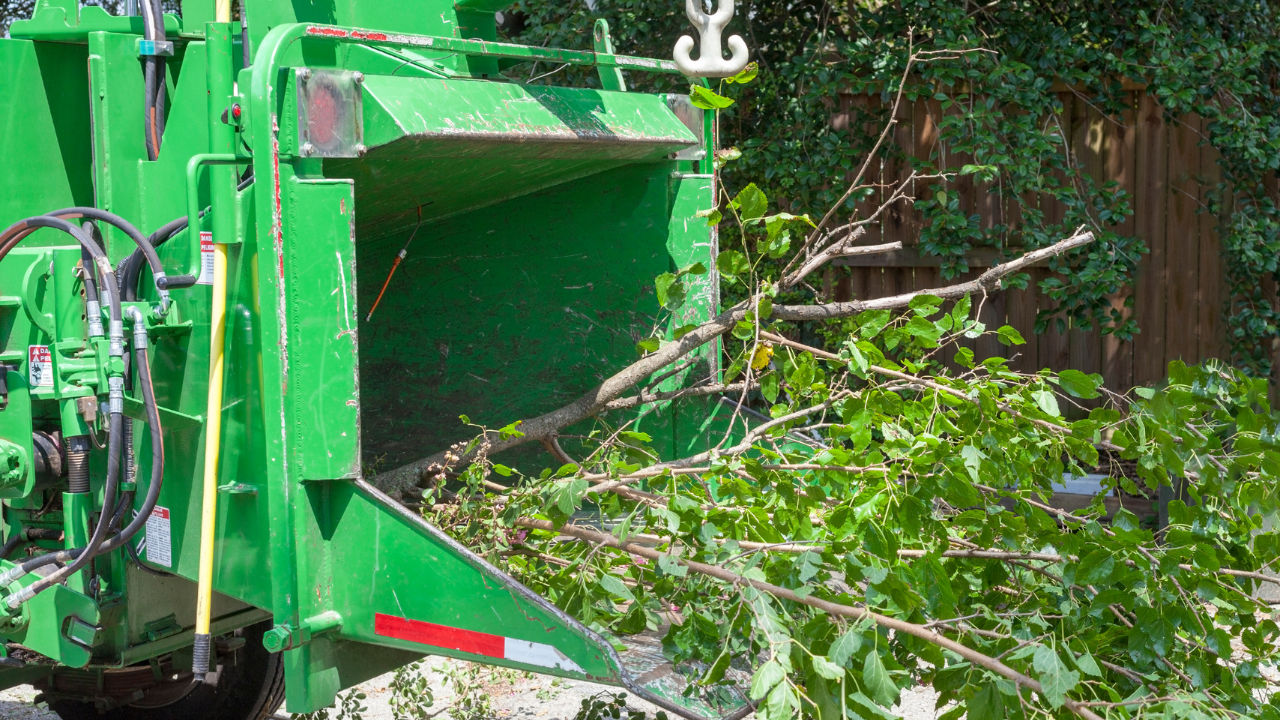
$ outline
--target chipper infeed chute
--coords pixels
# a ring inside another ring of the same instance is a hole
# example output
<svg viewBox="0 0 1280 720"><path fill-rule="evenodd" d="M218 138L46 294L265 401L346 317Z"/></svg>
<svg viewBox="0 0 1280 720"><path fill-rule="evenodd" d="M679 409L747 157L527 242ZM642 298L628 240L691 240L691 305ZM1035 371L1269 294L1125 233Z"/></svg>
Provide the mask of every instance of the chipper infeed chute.
<svg viewBox="0 0 1280 720"><path fill-rule="evenodd" d="M594 50L556 50L497 43L490 0L308 3L243 0L236 22L197 2L184 2L182 18L158 15L147 0L141 17L122 18L66 0L49 0L0 43L0 97L11 123L0 144L8 165L0 180L0 312L0 489L5 543L0 552L0 684L36 683L66 718L89 709L145 719L158 706L202 717L256 717L278 705L281 675L291 712L327 707L341 690L428 653L625 686L684 715L736 713L741 699L693 700L651 654L643 682L612 645L383 494L367 478L491 428L559 406L634 357L636 342L652 333L659 308L639 301L658 274L698 263L714 269L715 237L700 215L714 207L713 120L691 106L675 81L668 95L627 92L622 70L675 74L670 62L614 55L604 23L596 25ZM500 76L506 66L534 61L593 68L601 89L513 83ZM670 409L644 418L645 428L672 454L698 447L705 433ZM689 278L689 298L670 329L710 316L718 306L714 273ZM710 350L665 384L716 372L716 355Z"/></svg>

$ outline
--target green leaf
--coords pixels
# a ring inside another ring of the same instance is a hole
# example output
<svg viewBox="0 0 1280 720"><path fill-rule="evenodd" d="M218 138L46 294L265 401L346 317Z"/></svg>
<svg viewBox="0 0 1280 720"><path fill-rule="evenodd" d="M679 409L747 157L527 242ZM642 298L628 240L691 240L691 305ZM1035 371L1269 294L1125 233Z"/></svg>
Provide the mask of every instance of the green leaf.
<svg viewBox="0 0 1280 720"><path fill-rule="evenodd" d="M638 352L643 353L653 352L659 349L661 342L659 338L654 337L652 338L648 338L637 343L636 347Z"/></svg>
<svg viewBox="0 0 1280 720"><path fill-rule="evenodd" d="M909 303L909 308L921 315L928 316L935 312L943 302L942 298L932 295L917 295L911 299Z"/></svg>
<svg viewBox="0 0 1280 720"><path fill-rule="evenodd" d="M1083 673L1096 677L1102 677L1102 672L1100 667L1092 655L1086 653L1076 657L1076 665Z"/></svg>
<svg viewBox="0 0 1280 720"><path fill-rule="evenodd" d="M964 465L973 481L980 484L984 479L981 475L981 470L983 463L987 460L987 456L978 448L972 445L966 445L961 448L960 454Z"/></svg>
<svg viewBox="0 0 1280 720"><path fill-rule="evenodd" d="M849 628L842 633L832 645L827 654L831 661L841 666L847 667L852 655L860 649L863 643L862 633L856 626Z"/></svg>
<svg viewBox="0 0 1280 720"><path fill-rule="evenodd" d="M753 61L749 63L738 73L725 79L725 82L731 84L745 84L750 82L756 78L758 74L758 63Z"/></svg>
<svg viewBox="0 0 1280 720"><path fill-rule="evenodd" d="M1056 396L1051 390L1041 388L1031 392L1032 398L1043 412L1052 416L1060 416L1060 410Z"/></svg>
<svg viewBox="0 0 1280 720"><path fill-rule="evenodd" d="M684 303L685 295L685 287L676 274L668 272L660 275L655 279L655 287L659 304L668 309L675 309Z"/></svg>
<svg viewBox="0 0 1280 720"><path fill-rule="evenodd" d="M631 590L617 577L609 573L605 573L599 576L599 584L603 589L612 594L630 601L634 601L635 597Z"/></svg>
<svg viewBox="0 0 1280 720"><path fill-rule="evenodd" d="M863 666L863 676L864 688L868 695L878 703L886 707L891 706L896 702L898 695L898 690L885 667L878 652L873 651L866 654Z"/></svg>
<svg viewBox="0 0 1280 720"><path fill-rule="evenodd" d="M677 560L668 555L659 556L658 565L663 574L675 577L685 577L688 572L688 568Z"/></svg>
<svg viewBox="0 0 1280 720"><path fill-rule="evenodd" d="M775 403L779 393L779 378L777 372L772 372L760 378L760 391L765 400L771 404Z"/></svg>
<svg viewBox="0 0 1280 720"><path fill-rule="evenodd" d="M492 463L492 470L499 475L506 477L512 476L513 472L511 468L505 465L497 463Z"/></svg>
<svg viewBox="0 0 1280 720"><path fill-rule="evenodd" d="M973 696L967 703L967 720L1006 720L1004 697L994 683L985 683L980 691Z"/></svg>
<svg viewBox="0 0 1280 720"><path fill-rule="evenodd" d="M785 676L785 672L782 666L775 660L769 660L758 668L753 677L750 685L749 694L750 699L758 701L766 696Z"/></svg>
<svg viewBox="0 0 1280 720"><path fill-rule="evenodd" d="M846 673L842 667L822 656L814 656L812 659L815 672L825 679L834 680L841 678Z"/></svg>
<svg viewBox="0 0 1280 720"><path fill-rule="evenodd" d="M674 339L678 340L699 327L697 324L688 324L679 327L674 330L672 334Z"/></svg>
<svg viewBox="0 0 1280 720"><path fill-rule="evenodd" d="M739 192L730 203L731 207L738 209L742 221L748 221L755 220L763 217L767 211L767 198L755 183L750 183Z"/></svg>
<svg viewBox="0 0 1280 720"><path fill-rule="evenodd" d="M1075 688L1079 681L1079 674L1074 671L1068 669L1056 652L1044 645L1040 645L1035 648L1032 662L1044 690L1046 700L1055 708L1061 707L1065 700L1066 694Z"/></svg>
<svg viewBox="0 0 1280 720"><path fill-rule="evenodd" d="M570 515L579 507L589 485L588 480L578 477L558 481L553 487L551 494L551 499L556 509L563 515Z"/></svg>
<svg viewBox="0 0 1280 720"><path fill-rule="evenodd" d="M1022 335L1013 327L1006 325L1000 327L997 331L998 341L1005 346L1015 346L1025 344L1026 342Z"/></svg>
<svg viewBox="0 0 1280 720"><path fill-rule="evenodd" d="M780 683L772 689L763 707L757 711L757 717L761 720L792 720L796 715L799 703L799 699L793 687L787 683Z"/></svg>
<svg viewBox="0 0 1280 720"><path fill-rule="evenodd" d="M1090 375L1074 369L1067 369L1059 373L1058 378L1059 384L1066 392L1074 397L1085 399L1090 399L1098 397L1097 389L1102 383L1102 377L1098 375Z"/></svg>
<svg viewBox="0 0 1280 720"><path fill-rule="evenodd" d="M750 272L751 267L745 256L741 252L733 250L722 250L718 255L716 262L716 267L721 274L727 277L734 277L740 275L744 275Z"/></svg>
<svg viewBox="0 0 1280 720"><path fill-rule="evenodd" d="M733 105L735 101L698 84L693 84L690 90L690 100L694 106L704 110L717 110L726 108Z"/></svg>

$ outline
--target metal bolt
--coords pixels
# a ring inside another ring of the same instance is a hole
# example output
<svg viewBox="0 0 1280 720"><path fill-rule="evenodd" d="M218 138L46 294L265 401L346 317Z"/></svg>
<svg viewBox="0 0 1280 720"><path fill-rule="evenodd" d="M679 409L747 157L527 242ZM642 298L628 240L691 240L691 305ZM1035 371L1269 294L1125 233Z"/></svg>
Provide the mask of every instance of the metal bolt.
<svg viewBox="0 0 1280 720"><path fill-rule="evenodd" d="M363 144L358 144L354 147L357 156L362 157L367 153L367 147Z"/></svg>
<svg viewBox="0 0 1280 720"><path fill-rule="evenodd" d="M309 156L313 154L315 148L313 144L309 142L306 142L301 145L300 150L301 154L305 156Z"/></svg>
<svg viewBox="0 0 1280 720"><path fill-rule="evenodd" d="M292 645L292 639L291 634L287 626L281 626L277 625L263 635L263 644L265 649L271 653L277 653L289 649Z"/></svg>
<svg viewBox="0 0 1280 720"><path fill-rule="evenodd" d="M360 84L364 82L365 77L362 72L357 71L353 75L353 79L356 84Z"/></svg>
<svg viewBox="0 0 1280 720"><path fill-rule="evenodd" d="M310 79L312 75L312 70L309 68L301 68L297 70L297 77L302 80L306 81Z"/></svg>

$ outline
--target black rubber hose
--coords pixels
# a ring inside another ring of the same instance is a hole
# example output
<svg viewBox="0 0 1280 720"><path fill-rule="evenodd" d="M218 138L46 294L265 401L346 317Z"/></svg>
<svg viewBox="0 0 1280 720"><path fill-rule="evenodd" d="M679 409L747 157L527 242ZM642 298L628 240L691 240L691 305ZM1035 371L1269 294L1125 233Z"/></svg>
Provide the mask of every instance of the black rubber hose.
<svg viewBox="0 0 1280 720"><path fill-rule="evenodd" d="M110 319L114 322L122 322L122 317L118 284L115 272L102 248L94 242L89 235L65 220L47 215L29 217L16 222L0 233L0 259L4 258L18 243L40 228L48 228L62 231L77 240L92 256L104 280L98 290L107 296L110 311Z"/></svg>
<svg viewBox="0 0 1280 720"><path fill-rule="evenodd" d="M84 274L83 279L86 303L99 303L100 301L97 285L98 285L96 267L88 250L82 247L81 249L82 255L81 262ZM91 235L96 242L101 246L101 239L95 233L95 229L91 223L82 223L82 230Z"/></svg>
<svg viewBox="0 0 1280 720"><path fill-rule="evenodd" d="M156 75L155 102L156 113L155 120L157 139L158 140L156 149L158 155L162 143L166 124L165 108L167 103L166 60L163 56L156 56ZM154 32L157 45L166 41L166 37L163 8L161 0L143 0L151 2L155 19Z"/></svg>
<svg viewBox="0 0 1280 720"><path fill-rule="evenodd" d="M153 275L162 280L165 275L163 265L150 240L141 233L136 226L116 214L91 207L76 206L53 211L45 215L66 220L84 218L107 223L117 228L123 232L132 240L144 257L152 271Z"/></svg>
<svg viewBox="0 0 1280 720"><path fill-rule="evenodd" d="M15 532L0 548L0 559L6 559L17 547L21 543L22 539L21 533Z"/></svg>
<svg viewBox="0 0 1280 720"><path fill-rule="evenodd" d="M163 482L165 460L163 442L163 430L154 391L151 373L148 362L148 355L146 347L135 347L134 352L137 375L149 426L152 452L152 462L149 486L142 506L126 527L102 545L98 553L110 552L125 544L144 527L158 501Z"/></svg>

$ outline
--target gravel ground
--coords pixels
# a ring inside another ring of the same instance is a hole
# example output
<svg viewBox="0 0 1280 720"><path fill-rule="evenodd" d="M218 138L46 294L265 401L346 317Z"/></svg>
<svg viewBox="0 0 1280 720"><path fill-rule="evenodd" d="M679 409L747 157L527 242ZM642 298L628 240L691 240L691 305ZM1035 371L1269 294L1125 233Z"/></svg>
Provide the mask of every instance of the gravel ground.
<svg viewBox="0 0 1280 720"><path fill-rule="evenodd" d="M485 669L480 672L468 697L487 695L491 704L487 717L497 720L573 720L583 700L601 693L611 696L617 690L608 687L510 671ZM0 692L0 717L4 720L59 720L55 714L34 705L35 691L27 685ZM367 695L365 720L399 720L390 708L392 674L388 674L372 680L359 687ZM467 672L469 664L453 661L438 660L431 664L429 671L441 677L433 710L456 706L466 700L454 692L452 683L445 681L443 673L449 670ZM923 689L905 695L898 713L905 720L935 720L933 694ZM628 705L634 709L656 712L657 708L636 698L629 698ZM287 719L289 715L281 713L275 717ZM437 716L443 719L450 716L447 712Z"/></svg>

